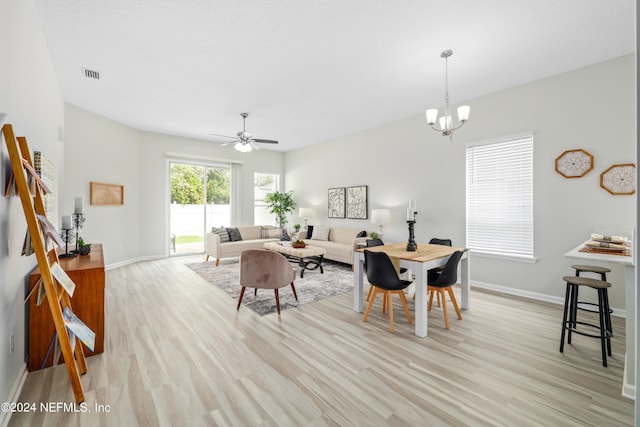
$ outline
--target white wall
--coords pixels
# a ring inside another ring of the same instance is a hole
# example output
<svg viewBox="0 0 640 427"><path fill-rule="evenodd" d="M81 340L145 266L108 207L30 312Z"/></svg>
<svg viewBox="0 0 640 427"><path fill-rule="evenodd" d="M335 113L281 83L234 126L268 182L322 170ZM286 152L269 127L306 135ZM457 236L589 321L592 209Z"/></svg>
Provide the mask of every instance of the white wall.
<svg viewBox="0 0 640 427"><path fill-rule="evenodd" d="M140 179L139 168L141 155L139 146L140 132L134 129L91 113L67 103L65 107L65 157L66 171L65 184L60 201L60 217L74 213L74 198L82 195L85 200L85 222L80 234L84 241L91 243L102 243L106 265L123 260L134 259L140 257ZM104 183L124 185L124 206L102 206L90 204L90 181Z"/></svg>
<svg viewBox="0 0 640 427"><path fill-rule="evenodd" d="M563 298L564 286L560 277L571 272L570 263L563 258L564 253L586 240L593 228L630 229L635 225L636 196L612 196L599 187L599 174L612 164L634 162L636 154L635 56L630 55L468 101L472 108L470 121L454 135L453 142L431 130L425 122L423 113L398 121L287 153L285 165L287 190L293 190L299 205L314 207L315 217L310 223L341 225L373 231L375 227L367 220L327 219L327 188L369 185L369 208L392 208L393 223L385 227L385 241L407 241L406 210L409 199L416 199L419 213L415 236L419 242L426 242L432 237L447 237L460 246L465 245L465 143L532 130L534 134L534 245L538 263L532 264L472 256L472 281ZM595 169L582 179L565 179L554 171L554 161L564 150L582 148L595 155ZM624 286L614 286L610 296L612 307L624 309ZM614 283L625 283L622 269L616 268L610 279Z"/></svg>
<svg viewBox="0 0 640 427"><path fill-rule="evenodd" d="M239 215L235 222L239 225L253 224L253 172L262 172L284 174L282 153L264 150L243 154L228 146L223 147L217 143L139 131L66 103L65 161L68 167L61 202L61 214L72 214L74 198L81 195L85 197L85 211L86 221L81 234L86 241L104 244L105 265L110 266L131 261L168 255L168 185L167 152L189 160L224 161L241 162L232 178ZM124 206L90 206L89 201L89 181L124 185Z"/></svg>
<svg viewBox="0 0 640 427"><path fill-rule="evenodd" d="M3 2L0 17L0 105L0 114L5 113L17 136L25 136L32 150L39 150L55 165L58 175L58 188L62 187L63 167L62 155L63 145L61 139L63 132L64 111L63 102L49 56L33 0L8 0ZM25 258L20 256L26 225L19 197L8 198L0 197L0 402L11 401L25 370L25 313L24 304L26 277L36 263L35 256ZM6 145L3 138L0 149L0 188L4 191L10 168ZM8 347L10 333L15 334L15 351L11 355ZM5 414L0 414L0 425L3 424Z"/></svg>

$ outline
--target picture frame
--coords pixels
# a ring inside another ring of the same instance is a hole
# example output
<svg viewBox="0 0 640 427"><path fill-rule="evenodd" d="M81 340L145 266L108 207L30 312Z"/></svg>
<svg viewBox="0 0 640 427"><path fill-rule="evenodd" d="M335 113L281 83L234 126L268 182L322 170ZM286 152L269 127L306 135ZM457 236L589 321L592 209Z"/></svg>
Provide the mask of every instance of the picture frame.
<svg viewBox="0 0 640 427"><path fill-rule="evenodd" d="M345 197L346 191L345 187L341 187L337 188L328 188L328 218L345 218Z"/></svg>
<svg viewBox="0 0 640 427"><path fill-rule="evenodd" d="M113 206L120 206L124 204L124 185L95 182L90 182L90 205Z"/></svg>
<svg viewBox="0 0 640 427"><path fill-rule="evenodd" d="M347 218L352 219L368 219L368 186L353 186L347 188L346 197L346 208Z"/></svg>

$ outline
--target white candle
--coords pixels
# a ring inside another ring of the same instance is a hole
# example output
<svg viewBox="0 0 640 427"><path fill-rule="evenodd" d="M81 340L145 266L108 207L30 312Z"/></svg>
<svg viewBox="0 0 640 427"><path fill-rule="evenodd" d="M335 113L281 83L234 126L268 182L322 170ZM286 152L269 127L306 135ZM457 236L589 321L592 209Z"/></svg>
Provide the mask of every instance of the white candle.
<svg viewBox="0 0 640 427"><path fill-rule="evenodd" d="M410 206L413 213L415 213L417 210L416 206L416 202L415 200L411 200L410 202Z"/></svg>
<svg viewBox="0 0 640 427"><path fill-rule="evenodd" d="M412 212L411 208L407 208L407 221L413 221L413 210Z"/></svg>
<svg viewBox="0 0 640 427"><path fill-rule="evenodd" d="M84 206L84 201L83 197L77 197L75 198L74 213L79 214L83 214Z"/></svg>
<svg viewBox="0 0 640 427"><path fill-rule="evenodd" d="M69 215L67 215L62 217L62 229L66 229L67 230L72 228L71 225L71 216Z"/></svg>

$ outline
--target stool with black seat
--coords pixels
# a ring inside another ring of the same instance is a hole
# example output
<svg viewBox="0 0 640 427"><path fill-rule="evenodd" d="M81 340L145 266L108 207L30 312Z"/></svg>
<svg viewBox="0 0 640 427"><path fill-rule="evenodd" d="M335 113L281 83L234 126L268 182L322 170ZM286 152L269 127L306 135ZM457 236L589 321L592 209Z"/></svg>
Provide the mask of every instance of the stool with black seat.
<svg viewBox="0 0 640 427"><path fill-rule="evenodd" d="M576 276L564 276L563 279L566 283L566 291L563 318L560 350L561 354L564 350L565 338L567 334L567 344L571 344L572 333L577 333L584 336L601 339L602 365L607 368L607 354L611 357L611 329L607 291L611 284L605 281L586 277ZM577 320L578 289L582 286L586 286L597 290L598 296L598 307L599 325ZM592 334L578 329L578 325L586 326L598 330L598 334Z"/></svg>
<svg viewBox="0 0 640 427"><path fill-rule="evenodd" d="M406 315L410 324L413 322L409 311L404 293L404 289L413 282L400 279L394 265L388 255L383 252L375 252L364 250L367 280L371 283L373 291L362 321L366 322L376 298L377 294L382 293L385 302L389 309L390 331L394 334L394 328L392 298L394 293L399 295L401 301Z"/></svg>
<svg viewBox="0 0 640 427"><path fill-rule="evenodd" d="M602 281L607 281L606 273L612 272L610 268L605 267L590 265L583 265L578 264L570 266L575 270L575 275L580 277L580 273L588 273L599 274ZM598 306L598 304L585 301L578 301L578 289L576 291L576 297L577 303L575 307L576 310L580 309L581 310L589 312L598 313L598 311L590 308L584 307L585 305L592 306ZM613 311L610 307L607 313L608 321L608 325L611 326L611 320L610 316ZM608 291L605 295L606 299L607 297L606 305L609 306L608 299ZM610 327L609 331L613 337L613 332Z"/></svg>

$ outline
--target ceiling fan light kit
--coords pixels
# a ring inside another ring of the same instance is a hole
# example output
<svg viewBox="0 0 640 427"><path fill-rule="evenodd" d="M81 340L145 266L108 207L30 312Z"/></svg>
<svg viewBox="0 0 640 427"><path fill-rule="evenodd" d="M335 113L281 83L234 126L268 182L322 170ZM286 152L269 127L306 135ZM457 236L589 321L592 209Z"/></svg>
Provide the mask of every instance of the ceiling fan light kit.
<svg viewBox="0 0 640 427"><path fill-rule="evenodd" d="M434 131L441 132L443 136L448 136L451 142L453 132L463 126L469 118L470 110L470 106L467 105L458 107L457 111L458 117L458 125L454 124L451 108L449 104L448 79L448 58L453 55L453 50L446 50L441 52L440 56L445 59L445 106L443 114L438 121L438 110L436 109L430 109L426 110L426 116L427 124L431 126ZM437 122L439 122L439 128L435 126Z"/></svg>
<svg viewBox="0 0 640 427"><path fill-rule="evenodd" d="M230 136L215 134L210 135L233 139L232 141L221 144L226 145L234 144L234 148L241 153L250 152L255 149L259 151L260 147L255 143L261 143L278 144L278 141L274 140L261 139L253 138L251 132L246 131L246 119L249 114L245 112L240 114L243 119L243 130L238 132L234 137Z"/></svg>

